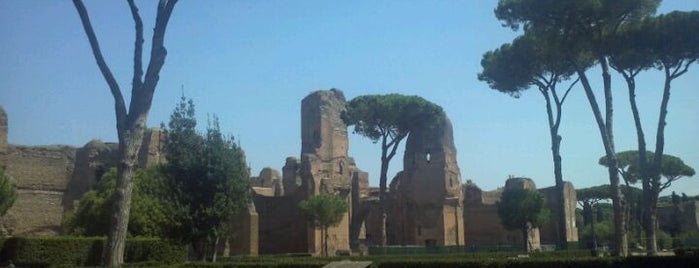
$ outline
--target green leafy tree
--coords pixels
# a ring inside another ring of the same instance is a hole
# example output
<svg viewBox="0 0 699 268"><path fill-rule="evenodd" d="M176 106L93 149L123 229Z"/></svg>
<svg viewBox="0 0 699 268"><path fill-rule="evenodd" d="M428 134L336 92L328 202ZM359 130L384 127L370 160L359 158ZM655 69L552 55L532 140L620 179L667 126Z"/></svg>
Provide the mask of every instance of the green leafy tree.
<svg viewBox="0 0 699 268"><path fill-rule="evenodd" d="M135 181L131 211L128 227L128 234L132 236L145 236L164 237L176 224L171 216L168 205L164 198L163 177L158 168L154 167L137 171ZM88 236L106 236L109 230L109 216L116 185L116 169L113 168L103 175L92 190L83 195L75 212L68 214L64 221L63 226L67 233Z"/></svg>
<svg viewBox="0 0 699 268"><path fill-rule="evenodd" d="M163 169L167 177L167 186L170 190L170 199L176 220L180 224L174 234L179 240L192 244L199 259L216 261L216 252L220 239L230 230L226 225L249 204L249 174L243 150L234 142L233 138L226 138L221 132L218 120L215 116L207 128L205 135L201 135L196 132L196 121L193 101L182 98L172 114L166 131L168 139L165 146L167 162Z"/></svg>
<svg viewBox="0 0 699 268"><path fill-rule="evenodd" d="M532 229L540 226L548 221L550 214L546 208L544 198L537 190L523 189L505 189L500 200L497 204L498 214L504 227L511 230L518 230L522 233L524 244L524 249L528 252L532 251L532 246L528 238L529 234Z"/></svg>
<svg viewBox="0 0 699 268"><path fill-rule="evenodd" d="M610 0L590 1L568 0L545 1L537 0L500 0L495 11L496 16L506 26L516 29L522 27L526 34L536 35L544 43L567 50L558 60L569 65L574 70L581 82L598 127L606 155L610 160L608 174L613 194L612 199L615 213L615 253L624 256L628 254L623 197L620 187L616 164L613 128L613 99L611 77L609 70L609 49L606 41L616 35L623 26L637 23L655 12L660 0ZM604 99L604 115L603 115L591 84L587 76L587 70L598 64L602 73Z"/></svg>
<svg viewBox="0 0 699 268"><path fill-rule="evenodd" d="M11 177L5 173L4 169L0 166L0 217L5 215L15 202L17 198L17 193L16 188L12 181Z"/></svg>
<svg viewBox="0 0 699 268"><path fill-rule="evenodd" d="M380 242L382 246L386 245L386 210L387 174L390 162L395 155L400 142L409 135L411 130L424 127L434 126L443 120L444 114L441 107L417 96L408 96L397 94L388 94L386 95L372 95L358 96L347 103L346 110L343 114L343 119L348 126L354 126L354 132L370 139L375 143L381 142L381 160L379 200L381 215L381 229Z"/></svg>
<svg viewBox="0 0 699 268"><path fill-rule="evenodd" d="M322 255L328 257L328 228L336 225L340 222L347 211L348 207L345 201L337 195L324 194L320 194L310 197L310 198L299 203L299 206L307 220L316 228L321 228L322 236L323 251Z"/></svg>
<svg viewBox="0 0 699 268"><path fill-rule="evenodd" d="M537 89L545 101L545 105L551 145L551 150L554 167L554 176L559 200L557 226L559 234L566 234L565 206L563 189L564 183L562 169L562 158L560 152L562 138L559 133L562 116L562 108L565 101L572 88L579 80L572 82L566 90L562 91L558 88L559 83L569 79L574 71L557 59L561 56L555 52L563 53L560 49L542 42L532 35L524 35L517 38L510 44L505 44L496 50L485 53L481 62L483 70L478 76L479 80L487 82L491 88L519 99L521 92L533 87ZM559 245L566 248L567 244L564 237Z"/></svg>
<svg viewBox="0 0 699 268"><path fill-rule="evenodd" d="M110 226L106 248L102 263L107 266L114 267L120 266L124 261L124 252L132 200L133 182L136 173L138 152L143 140L147 117L149 112L161 69L164 64L167 52L164 46L165 34L171 15L177 0L159 0L151 45L150 61L147 66L145 75L143 69L143 23L138 9L133 0L127 0L135 27L135 37L131 99L128 109L120 87L103 57L97 38L90 21L87 10L81 0L72 0L78 13L95 59L100 70L108 85L115 102L116 127L119 144L119 155L120 163L117 167L117 188L110 217Z"/></svg>

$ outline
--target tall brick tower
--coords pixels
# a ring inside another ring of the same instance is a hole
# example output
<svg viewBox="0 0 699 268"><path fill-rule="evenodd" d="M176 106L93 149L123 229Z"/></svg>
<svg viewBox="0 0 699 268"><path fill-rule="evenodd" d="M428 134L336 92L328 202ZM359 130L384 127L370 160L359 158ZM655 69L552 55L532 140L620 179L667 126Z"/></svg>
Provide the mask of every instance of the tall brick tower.
<svg viewBox="0 0 699 268"><path fill-rule="evenodd" d="M388 243L397 244L435 246L458 245L464 245L464 234L461 184L459 168L456 159L456 151L453 140L452 126L445 114L436 127L413 130L407 139L404 157L404 168L391 183L390 189L393 200L393 205L388 220Z"/></svg>

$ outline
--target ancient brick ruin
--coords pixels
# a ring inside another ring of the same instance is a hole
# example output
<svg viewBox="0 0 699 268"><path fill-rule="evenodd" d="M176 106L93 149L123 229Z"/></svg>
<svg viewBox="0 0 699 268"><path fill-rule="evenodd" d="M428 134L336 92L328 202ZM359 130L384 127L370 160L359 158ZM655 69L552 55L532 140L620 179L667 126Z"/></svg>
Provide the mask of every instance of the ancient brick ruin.
<svg viewBox="0 0 699 268"><path fill-rule="evenodd" d="M496 204L500 199L504 190L509 189L537 189L535 183L530 178L511 178L506 181L505 187L492 191L482 191L478 186L471 182L467 182L463 187L464 197L464 222L467 235L465 245L475 247L495 247L501 245L519 245L523 243L521 232L506 230L500 222ZM562 242L557 230L557 207L558 201L555 187L550 187L537 190L545 197L548 208L552 215L550 221L545 225L535 229L530 235L529 239L534 249L540 249L542 245L556 246ZM571 182L564 182L564 198L566 202L566 226L565 243L574 243L578 241L578 231L576 226L575 209L577 200L575 191Z"/></svg>
<svg viewBox="0 0 699 268"><path fill-rule="evenodd" d="M10 233L17 235L53 235L61 233L61 223L65 211L72 210L77 202L108 169L115 166L117 162L117 144L93 140L80 148L61 145L35 146L14 145L7 143L7 117L0 106L0 165L6 167L6 172L11 176L18 190L18 197L13 206L3 218L0 225ZM161 131L157 129L149 129L146 133L140 154L140 166L144 167L154 165L164 161L160 145Z"/></svg>
<svg viewBox="0 0 699 268"><path fill-rule="evenodd" d="M358 168L353 158L348 155L349 144L347 126L341 118L346 102L343 92L335 89L312 92L301 101L301 155L286 158L280 172L272 168L264 168L257 177L252 178L253 201L235 223L237 231L229 239L229 255L247 255L289 253L303 253L320 254L322 245L320 230L311 227L302 216L298 202L321 193L339 195L349 204L349 210L340 223L328 230L329 254L340 254L378 243L380 226L378 200L378 189L369 187L369 174ZM388 198L387 236L389 245L448 246L478 246L504 244L520 245L520 233L506 231L500 224L495 204L499 200L502 189L486 193L470 182L462 185L460 170L457 163L451 123L445 114L442 121L430 128L413 130L406 140L403 168L390 183ZM0 163L14 179L19 191L19 198L2 223L15 234L58 234L64 211L71 210L82 195L91 188L100 176L116 163L117 144L94 140L79 148L67 146L24 146L7 144L7 116L0 106ZM160 130L152 129L146 133L139 157L139 164L144 167L165 162L161 143L165 138ZM575 191L569 182L565 188L568 231L564 238L569 242L577 241L577 231L575 225ZM543 227L530 238L534 244L555 244L562 237L552 225ZM535 188L534 183L528 179L510 179L504 187ZM553 188L540 189L552 207L556 202Z"/></svg>

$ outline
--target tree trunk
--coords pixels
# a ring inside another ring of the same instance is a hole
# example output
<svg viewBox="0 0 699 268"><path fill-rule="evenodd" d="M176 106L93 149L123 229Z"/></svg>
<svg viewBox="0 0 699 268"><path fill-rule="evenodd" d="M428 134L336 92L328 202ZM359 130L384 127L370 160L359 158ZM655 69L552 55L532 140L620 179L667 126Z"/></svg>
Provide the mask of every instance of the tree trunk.
<svg viewBox="0 0 699 268"><path fill-rule="evenodd" d="M666 125L667 109L670 96L671 82L673 77L668 66L664 66L665 74L665 79L657 128L656 139L656 146L653 161L651 168L650 181L649 185L650 189L644 197L646 204L647 215L645 215L644 228L646 232L647 250L647 255L657 255L656 227L657 211L657 200L660 193L660 176L662 169L662 161L664 150L664 130Z"/></svg>
<svg viewBox="0 0 699 268"><path fill-rule="evenodd" d="M602 117L596 98L584 71L581 69L577 71L589 102L601 136L605 151L605 157L609 159L608 172L612 193L612 198L614 210L615 244L615 254L625 257L628 253L628 249L625 224L623 209L623 196L620 190L616 157L614 147L611 123L612 107L612 101L611 88L605 84L605 100L607 116L606 121ZM602 76L608 76L608 72L607 74Z"/></svg>
<svg viewBox="0 0 699 268"><path fill-rule="evenodd" d="M141 145L144 133L144 122L135 124L129 129L122 132L125 133L119 137L119 149L121 161L117 167L117 176L116 189L113 197L114 203L110 220L110 226L107 243L104 253L104 264L110 266L118 266L123 263L123 258L126 239L128 231L128 227L133 186L133 180L135 174L138 152ZM145 121L144 115L142 120Z"/></svg>
<svg viewBox="0 0 699 268"><path fill-rule="evenodd" d="M328 240L329 236L328 233L328 229L327 227L323 227L323 235L324 243L323 241L324 249L324 256L327 257L329 256L328 244Z"/></svg>
<svg viewBox="0 0 699 268"><path fill-rule="evenodd" d="M562 172L562 159L560 153L560 146L562 138L559 134L560 121L562 116L562 104L553 91L555 102L556 112L555 119L551 100L548 93L556 89L551 88L551 89L541 91L546 101L546 109L550 133L552 160L553 158L555 182L558 203L555 207L557 218L555 222L558 235L558 244L561 249L567 249L567 219L565 213L566 204L565 206L564 184Z"/></svg>
<svg viewBox="0 0 699 268"><path fill-rule="evenodd" d="M213 242L213 248L212 257L211 259L213 263L215 263L217 259L218 250L220 238L219 236L216 236Z"/></svg>
<svg viewBox="0 0 699 268"><path fill-rule="evenodd" d="M387 212L387 202L386 198L387 188L387 174L390 162L392 158L395 154L398 146L405 135L397 135L390 143L387 139L388 133L382 136L382 149L380 182L379 203L381 214L380 239L379 244L383 247L387 245L387 234L386 230ZM387 152L390 148L391 152Z"/></svg>
<svg viewBox="0 0 699 268"><path fill-rule="evenodd" d="M380 184L379 203L381 216L380 214L380 232L379 243L382 247L387 245L387 234L386 230L387 212L387 202L386 197L387 183L387 179L388 161L382 158L381 171Z"/></svg>
<svg viewBox="0 0 699 268"><path fill-rule="evenodd" d="M167 52L163 44L168 23L177 0L161 0L158 5L151 46L151 54L146 73L143 77L142 61L143 27L140 15L133 0L127 0L135 24L134 71L132 82L131 100L128 112L119 86L104 59L86 9L81 0L72 0L77 11L99 69L106 81L115 102L116 127L118 132L120 162L117 166L117 179L114 197L114 210L110 218L110 226L107 243L102 260L103 265L114 267L122 265L128 226L132 191L138 153L142 142L147 116L151 106L154 92L159 80L159 73L163 66Z"/></svg>
<svg viewBox="0 0 699 268"><path fill-rule="evenodd" d="M645 216L644 219L644 226L646 237L646 252L648 256L657 256L657 223L657 194L653 194L651 193L648 197Z"/></svg>
<svg viewBox="0 0 699 268"><path fill-rule="evenodd" d="M524 227L522 231L524 244L524 249L527 253L531 252L533 247L529 238L530 230L531 232L532 227L531 223L527 222Z"/></svg>
<svg viewBox="0 0 699 268"><path fill-rule="evenodd" d="M592 240L593 244L592 245L596 253L598 246L596 234L595 225L596 218L595 220L594 216L591 216L591 230ZM593 212L592 214L594 214Z"/></svg>

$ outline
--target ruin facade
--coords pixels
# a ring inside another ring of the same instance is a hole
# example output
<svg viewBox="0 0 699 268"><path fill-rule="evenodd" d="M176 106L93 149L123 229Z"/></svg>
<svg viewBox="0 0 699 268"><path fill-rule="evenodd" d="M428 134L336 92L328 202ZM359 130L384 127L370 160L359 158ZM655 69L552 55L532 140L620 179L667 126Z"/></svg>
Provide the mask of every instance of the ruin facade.
<svg viewBox="0 0 699 268"><path fill-rule="evenodd" d="M504 245L517 247L523 243L521 233L517 230L507 230L501 223L497 210L497 203L506 189L530 189L537 190L535 183L530 178L509 178L504 187L491 191L482 191L478 186L471 182L465 183L463 187L464 197L464 221L466 232L466 245L470 247L481 247L492 248ZM545 197L547 209L551 212L551 220L533 231L530 235L529 239L534 249L539 249L543 246L555 247L562 242L556 227L558 196L555 191L555 187L537 189ZM576 226L575 209L577 200L574 187L570 182L564 182L564 197L566 205L566 230L565 241L569 244L578 243L578 231Z"/></svg>
<svg viewBox="0 0 699 268"><path fill-rule="evenodd" d="M64 145L30 146L9 144L7 138L8 116L0 106L0 165L5 167L6 171L12 178L18 192L17 199L0 223L8 233L16 235L53 235L61 233L61 223L65 211L72 210L84 193L90 190L93 184L111 167L116 167L117 161L117 143L104 143L98 140L91 141L79 148ZM145 167L160 163L164 160L160 143L162 132L157 129L148 129L146 133L139 155L144 156L139 159L140 166Z"/></svg>
<svg viewBox="0 0 699 268"><path fill-rule="evenodd" d="M347 202L349 209L339 224L328 229L328 252L332 255L350 251L365 246L377 245L381 228L378 189L369 187L369 174L358 168L353 158L348 155L349 144L347 126L341 116L345 108L345 96L339 89L314 91L301 101L301 155L287 157L280 172L272 168L264 168L257 177L251 177L252 201L235 223L236 231L229 239L229 255L246 255L292 253L320 254L322 246L321 232L307 223L298 206L299 202L319 194L330 194L339 196ZM472 183L461 185L461 174L457 163L451 123L445 114L437 124L421 129L413 129L406 139L403 168L390 183L387 199L387 236L389 245L448 246L506 244L519 245L521 234L504 230L500 224L496 206L502 191L484 192ZM2 222L17 234L59 234L63 213L74 208L78 200L106 171L117 163L117 144L92 140L80 148L68 146L20 146L7 143L7 117L0 107L0 162L15 179L19 192L19 198ZM145 167L165 162L162 143L166 137L157 129L151 129L146 132L139 156L139 165ZM571 220L566 236L567 241L576 241L575 216L575 192L571 184L566 185L567 219ZM536 188L531 179L510 180L505 187ZM549 231L557 228L542 227L541 238L542 244L563 237ZM551 190L542 189L552 206ZM530 238L538 245L539 232Z"/></svg>
<svg viewBox="0 0 699 268"><path fill-rule="evenodd" d="M461 184L459 168L456 159L456 151L453 141L452 126L447 116L443 115L440 121L435 126L412 130L407 138L403 162L403 170L391 181L390 188L391 206L387 230L389 243L399 245L443 246L452 245L458 246L464 245L464 234Z"/></svg>

